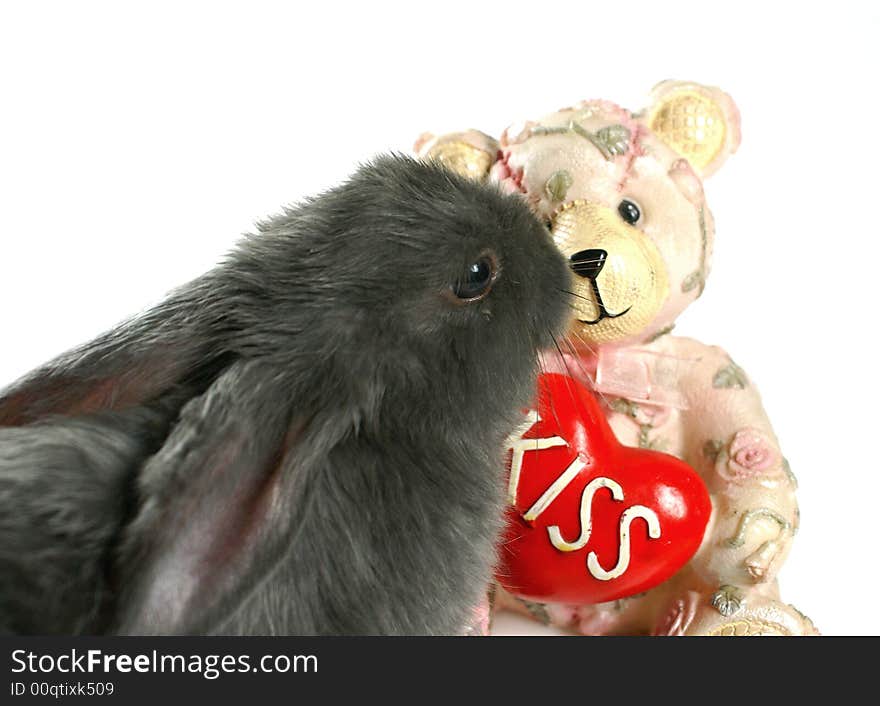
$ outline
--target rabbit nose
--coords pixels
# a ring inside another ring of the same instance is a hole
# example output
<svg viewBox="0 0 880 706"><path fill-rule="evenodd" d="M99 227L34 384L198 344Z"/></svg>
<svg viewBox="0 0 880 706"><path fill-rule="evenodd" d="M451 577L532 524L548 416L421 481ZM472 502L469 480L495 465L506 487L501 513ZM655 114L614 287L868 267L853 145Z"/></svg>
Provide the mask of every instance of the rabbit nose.
<svg viewBox="0 0 880 706"><path fill-rule="evenodd" d="M607 251L600 249L586 249L575 253L570 256L570 263L571 269L578 275L593 280L599 275L605 263L607 256Z"/></svg>

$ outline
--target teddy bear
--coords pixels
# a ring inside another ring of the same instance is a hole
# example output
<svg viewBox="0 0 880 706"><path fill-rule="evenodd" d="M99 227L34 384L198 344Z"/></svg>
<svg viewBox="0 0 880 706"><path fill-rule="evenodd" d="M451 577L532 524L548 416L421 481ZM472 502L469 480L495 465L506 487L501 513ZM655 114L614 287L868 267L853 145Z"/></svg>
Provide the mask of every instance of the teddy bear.
<svg viewBox="0 0 880 706"><path fill-rule="evenodd" d="M680 313L702 295L709 273L715 230L702 182L722 167L740 144L740 115L732 98L718 88L687 81L666 81L653 88L647 108L634 113L606 100L587 100L542 117L509 126L497 139L473 129L439 136L424 133L415 144L416 155L522 196L548 226L557 246L570 261L573 324L553 364L591 387L616 438L626 446L658 450L683 460L703 479L712 508L699 548L680 570L649 590L602 603L574 604L527 600L496 587L492 610L513 610L565 630L584 634L725 635L817 635L811 620L780 598L777 577L798 528L797 485L754 386L744 370L721 348L670 334Z"/></svg>

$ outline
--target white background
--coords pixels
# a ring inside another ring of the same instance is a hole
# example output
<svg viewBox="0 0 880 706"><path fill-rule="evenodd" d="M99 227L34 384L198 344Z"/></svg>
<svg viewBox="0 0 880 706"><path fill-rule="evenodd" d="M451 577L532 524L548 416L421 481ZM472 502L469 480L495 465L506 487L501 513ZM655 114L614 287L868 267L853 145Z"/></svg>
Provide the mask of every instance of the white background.
<svg viewBox="0 0 880 706"><path fill-rule="evenodd" d="M512 121L541 115L584 98L603 97L635 110L656 81L675 77L719 85L733 95L743 114L743 147L706 186L718 233L714 271L704 297L683 316L677 332L725 346L757 383L801 487L802 528L781 577L784 598L806 612L826 634L880 634L876 597L880 491L877 321L880 196L878 192L878 3L574 2L540 3L377 3L193 3L3 2L0 13L0 385L157 300L165 291L209 268L253 221L341 179L372 154L391 149L408 150L418 133L473 127L496 135Z"/></svg>

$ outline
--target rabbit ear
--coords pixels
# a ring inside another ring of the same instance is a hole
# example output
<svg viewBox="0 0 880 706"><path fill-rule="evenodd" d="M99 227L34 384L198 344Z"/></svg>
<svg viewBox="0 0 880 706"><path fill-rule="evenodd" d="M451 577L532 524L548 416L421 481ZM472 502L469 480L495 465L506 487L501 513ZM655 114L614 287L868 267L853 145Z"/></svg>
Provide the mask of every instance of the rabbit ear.
<svg viewBox="0 0 880 706"><path fill-rule="evenodd" d="M120 411L154 399L181 382L203 382L202 389L223 366L223 362L211 356L206 342L192 332L162 326L163 310L160 306L150 314L151 322L130 322L32 372L6 389L0 389L0 427L23 426L51 415L74 416L102 411Z"/></svg>
<svg viewBox="0 0 880 706"><path fill-rule="evenodd" d="M204 395L188 403L162 449L144 467L140 481L141 505L121 548L119 575L122 588L114 631L125 634L202 634L218 629L277 563L291 543L298 515L295 508L299 491L295 461L306 424L292 418L288 401L293 396L262 363L237 362L224 372Z"/></svg>

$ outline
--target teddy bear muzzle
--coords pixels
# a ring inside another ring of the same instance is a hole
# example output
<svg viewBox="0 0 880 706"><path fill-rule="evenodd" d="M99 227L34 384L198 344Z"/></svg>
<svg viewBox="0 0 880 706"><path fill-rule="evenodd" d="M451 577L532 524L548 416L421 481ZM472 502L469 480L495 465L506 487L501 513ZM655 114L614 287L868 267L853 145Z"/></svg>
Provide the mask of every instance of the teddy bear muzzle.
<svg viewBox="0 0 880 706"><path fill-rule="evenodd" d="M586 342L598 344L620 340L643 331L659 311L667 296L669 287L667 271L661 255L649 237L640 230L622 221L615 210L592 202L576 200L561 207L553 217L551 231L556 245L569 260L572 273L572 304L578 324L578 336Z"/></svg>

